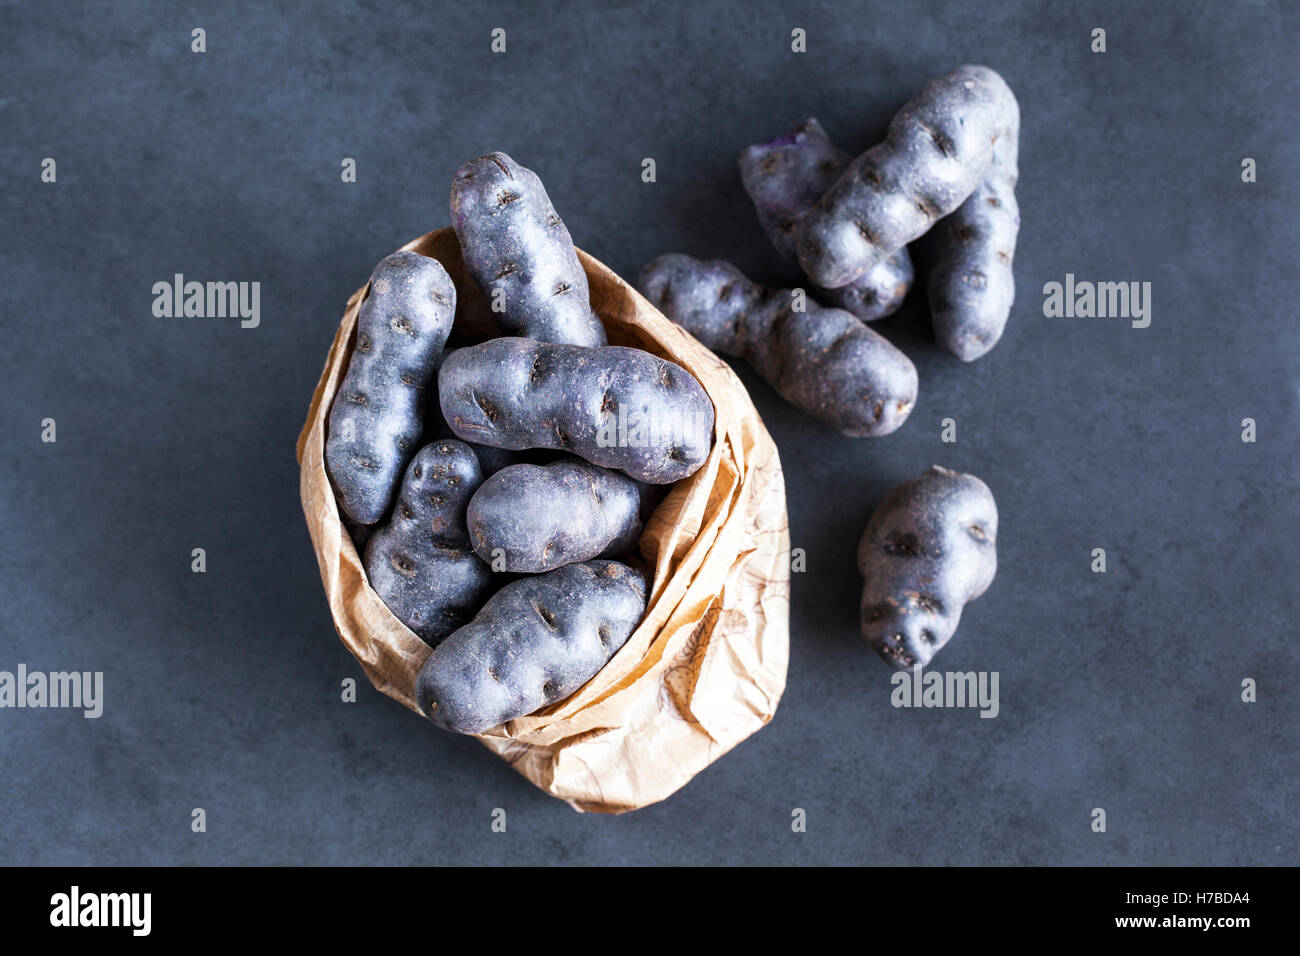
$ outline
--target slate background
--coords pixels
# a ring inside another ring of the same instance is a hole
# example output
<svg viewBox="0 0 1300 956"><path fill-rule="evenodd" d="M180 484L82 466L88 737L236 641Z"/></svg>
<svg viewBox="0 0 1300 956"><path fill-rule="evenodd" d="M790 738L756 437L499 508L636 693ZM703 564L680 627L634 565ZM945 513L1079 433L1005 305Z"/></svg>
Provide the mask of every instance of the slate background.
<svg viewBox="0 0 1300 956"><path fill-rule="evenodd" d="M1293 864L1297 861L1297 353L1297 6L1279 3L1030 4L696 3L340 4L6 4L0 10L1 233L0 668L105 670L106 714L0 710L0 864L448 863ZM857 152L878 139L893 111L927 79L966 61L1002 71L1023 106L1019 296L1005 338L987 358L965 367L933 346L923 294L880 328L915 358L923 385L907 426L887 440L844 440L786 406L754 375L741 371L785 461L793 545L807 549L808 570L794 579L789 687L774 722L665 803L617 819L578 814L538 792L474 741L442 734L371 690L333 632L298 500L293 444L345 300L386 252L447 220L447 185L460 161L499 148L540 172L578 244L629 278L661 251L728 257L758 279L795 281L761 234L734 167L738 151L815 113L843 146ZM887 670L857 639L855 541L883 492L936 462L981 475L1000 507L999 575L940 659L944 669L1000 671L1001 715L891 709ZM1152 281L1155 318L1145 331L1116 320L1044 319L1041 286L1069 272L1083 279ZM153 319L151 285L172 277L262 282L262 327L243 331L233 321ZM358 704L338 702L343 677L362 679ZM1092 27L1107 28L1109 53L1088 52ZM508 54L488 52L494 26L508 28ZM492 808L508 809L508 834L489 833ZM1259 182L1240 183L1241 157L1257 158ZM794 26L808 30L809 54L789 52ZM1244 676L1259 681L1259 703L1239 702ZM941 444L939 421L957 419L959 443ZM207 548L208 573L189 572L192 547ZM359 182L340 183L342 157L357 158ZM1107 549L1108 573L1089 572L1091 548ZM58 184L39 182L44 156L57 158ZM207 29L207 54L189 52L192 27ZM57 444L39 442L43 417L57 419ZM208 811L207 834L189 832L194 806ZM790 832L791 808L807 810L808 833ZM658 183L639 180L644 156L658 161ZM1089 832L1095 806L1110 815L1105 835ZM1258 443L1239 440L1246 416L1258 420Z"/></svg>

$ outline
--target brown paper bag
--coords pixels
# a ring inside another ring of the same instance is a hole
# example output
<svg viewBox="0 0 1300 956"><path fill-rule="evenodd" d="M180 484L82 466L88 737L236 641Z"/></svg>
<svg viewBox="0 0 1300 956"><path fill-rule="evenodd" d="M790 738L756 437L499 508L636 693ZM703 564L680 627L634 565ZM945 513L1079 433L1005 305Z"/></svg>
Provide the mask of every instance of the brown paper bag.
<svg viewBox="0 0 1300 956"><path fill-rule="evenodd" d="M681 364L701 382L716 408L716 443L705 465L690 478L675 485L648 522L639 547L654 571L646 616L627 642L592 680L567 699L481 735L481 741L543 790L584 811L620 813L662 800L772 718L784 689L788 657L789 543L783 476L776 449L745 390L728 366L673 324L603 264L579 252L590 282L592 306L605 324L611 343L639 347ZM415 677L431 649L396 619L369 586L357 552L341 520L322 459L328 414L354 344L357 313L368 287L353 295L337 332L297 444L301 498L336 630L378 690L418 712L413 697ZM457 285L458 308L482 314L487 298L466 275L453 230L443 228L403 247L440 260Z"/></svg>

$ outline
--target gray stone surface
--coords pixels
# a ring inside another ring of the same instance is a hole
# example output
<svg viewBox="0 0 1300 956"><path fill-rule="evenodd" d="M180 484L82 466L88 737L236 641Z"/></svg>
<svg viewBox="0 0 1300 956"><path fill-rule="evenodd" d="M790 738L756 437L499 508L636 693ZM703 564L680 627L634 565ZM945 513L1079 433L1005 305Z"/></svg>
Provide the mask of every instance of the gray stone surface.
<svg viewBox="0 0 1300 956"><path fill-rule="evenodd" d="M1297 859L1297 355L1297 10L1280 3L928 4L904 14L892 4L614 4L305 5L7 4L0 16L0 264L4 346L0 353L0 668L104 670L105 716L90 721L71 711L0 711L0 863L939 863L1294 864ZM577 243L627 277L662 251L731 259L757 279L794 282L797 273L769 247L738 181L737 153L814 113L847 150L870 146L897 107L929 77L971 60L999 69L1019 96L1023 114L1017 304L1000 346L968 367L935 348L922 294L879 328L917 361L922 391L911 421L889 439L847 441L786 406L755 375L742 371L786 464L792 537L809 564L794 580L789 687L774 722L665 803L619 818L582 816L539 792L475 742L439 732L363 685L357 704L339 703L339 681L362 673L334 635L298 500L293 444L346 299L388 251L447 220L450 176L463 160L499 148L540 173ZM979 474L1001 508L1000 573L935 664L1000 672L1001 714L891 708L887 669L857 638L856 539L884 491L935 463ZM1069 272L1081 279L1151 281L1153 324L1042 317L1042 285ZM179 272L193 279L261 282L261 323L152 317L152 285ZM1109 53L1088 52L1092 27L1107 28ZM507 28L508 53L489 53L490 29ZM1241 157L1258 160L1259 182L1240 183ZM791 28L808 30L808 54L790 53ZM1091 808L1108 810L1108 833L1089 832ZM489 832L492 808L508 809L508 833ZM190 573L191 548L207 548L207 574ZM1109 572L1089 573L1092 548L1107 549ZM1259 703L1239 702L1245 676L1259 681ZM958 444L940 443L942 418L957 419ZM358 160L358 183L340 183L342 158ZM191 808L207 809L207 833L190 833ZM57 419L57 444L40 443L42 418ZM45 156L58 160L56 185L38 180ZM1259 442L1241 443L1242 418L1257 419ZM189 52L194 26L207 30L207 53ZM658 161L658 183L639 180L645 156ZM807 834L790 832L794 807L807 810Z"/></svg>

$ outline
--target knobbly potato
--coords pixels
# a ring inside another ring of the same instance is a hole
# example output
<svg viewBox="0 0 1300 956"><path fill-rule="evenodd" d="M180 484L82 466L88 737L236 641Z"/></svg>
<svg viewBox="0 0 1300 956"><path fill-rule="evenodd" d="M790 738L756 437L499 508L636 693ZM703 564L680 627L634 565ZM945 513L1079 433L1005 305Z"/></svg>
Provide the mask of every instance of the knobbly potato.
<svg viewBox="0 0 1300 956"><path fill-rule="evenodd" d="M442 415L458 437L470 442L508 449L547 448L567 451L602 467L618 469L641 481L654 484L670 483L691 476L705 461L713 443L714 409L702 386L682 367L638 349L612 346L592 348L506 337L458 350L446 360L438 377Z"/></svg>
<svg viewBox="0 0 1300 956"><path fill-rule="evenodd" d="M589 346L604 346L607 341L602 324L591 308L588 282L568 231L554 209L539 177L500 151L467 162L456 171L451 191L451 218L468 271L488 297L489 303L501 301L500 324L505 333L544 341Z"/></svg>
<svg viewBox="0 0 1300 956"><path fill-rule="evenodd" d="M804 312L795 311L793 292L757 286L732 265L720 260L706 262L672 253L653 260L644 269L639 287L647 299L709 348L744 359L790 403L850 437L882 436L893 432L906 420L916 401L918 382L916 368L906 355L843 309L824 308L806 299Z"/></svg>
<svg viewBox="0 0 1300 956"><path fill-rule="evenodd" d="M801 217L820 199L850 160L848 155L834 146L817 119L809 118L785 135L768 143L752 145L742 152L739 163L743 184L757 211L762 226L777 250L789 259L797 259L795 238ZM851 312L864 321L872 321L893 314L901 305L914 279L914 267L905 246L892 254L851 283L837 289L814 287L819 298Z"/></svg>
<svg viewBox="0 0 1300 956"><path fill-rule="evenodd" d="M1015 295L1013 263L1020 222L1018 205L1014 191L1018 176L1018 109L1010 132L995 141L991 165L972 195L935 229L934 248L935 256L928 282L928 293L936 339L949 352L967 363L981 357L997 344L1006 326Z"/></svg>
<svg viewBox="0 0 1300 956"><path fill-rule="evenodd" d="M453 732L477 734L570 696L593 677L628 639L645 612L645 582L633 569L614 561L596 560L566 565L554 571L513 581L491 597L473 621L448 636L432 653L416 677L416 703L434 724Z"/></svg>
<svg viewBox="0 0 1300 956"><path fill-rule="evenodd" d="M387 511L398 482L420 439L425 395L451 327L455 309L455 286L439 262L412 252L396 252L378 263L372 275L369 293L358 314L355 346L331 410L324 460L342 510L353 521L366 526L378 522Z"/></svg>
<svg viewBox="0 0 1300 956"><path fill-rule="evenodd" d="M937 466L891 490L873 514L858 547L858 564L865 581L860 608L862 637L889 663L900 670L927 664L955 633L965 604L985 593L996 573L997 507L989 489L979 478Z"/></svg>
<svg viewBox="0 0 1300 956"><path fill-rule="evenodd" d="M471 544L476 554L498 571L540 573L605 554L616 555L633 548L643 527L640 518L641 494L637 483L628 476L572 458L541 467L527 464L508 466L485 481L470 501L467 516Z"/></svg>
<svg viewBox="0 0 1300 956"><path fill-rule="evenodd" d="M477 460L484 480L507 466L524 463L536 464L545 462L558 453L542 450L515 451L478 444L468 443ZM445 420L441 411L437 387L430 389L424 413L424 425L422 441L427 443L440 439L455 438L455 434ZM447 347L443 352L437 364L438 369L458 349Z"/></svg>
<svg viewBox="0 0 1300 956"><path fill-rule="evenodd" d="M465 517L468 503L483 479L473 451L462 441L445 439L428 444L413 458L407 470L389 523L372 533L366 545L363 562L370 585L399 620L424 641L432 646L471 618L489 594L493 581L492 571L469 550Z"/></svg>
<svg viewBox="0 0 1300 956"><path fill-rule="evenodd" d="M819 201L799 221L795 246L801 265L813 282L830 289L847 285L920 236L966 201L987 174L994 159L994 147L1002 137L1018 137L1019 109L1011 90L997 73L983 66L964 66L929 83L893 117L886 139L851 162Z"/></svg>

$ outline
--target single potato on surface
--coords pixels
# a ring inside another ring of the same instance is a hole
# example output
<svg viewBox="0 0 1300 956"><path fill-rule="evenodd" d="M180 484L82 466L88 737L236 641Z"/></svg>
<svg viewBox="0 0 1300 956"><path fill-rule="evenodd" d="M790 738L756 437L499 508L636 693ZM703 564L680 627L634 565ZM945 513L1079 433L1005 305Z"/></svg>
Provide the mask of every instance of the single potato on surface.
<svg viewBox="0 0 1300 956"><path fill-rule="evenodd" d="M861 629L864 639L892 666L903 669L927 665L955 634L965 604L985 593L997 571L998 512L990 489L977 477L937 466L891 490L874 512L859 544L858 565L865 582L861 602Z"/></svg>

